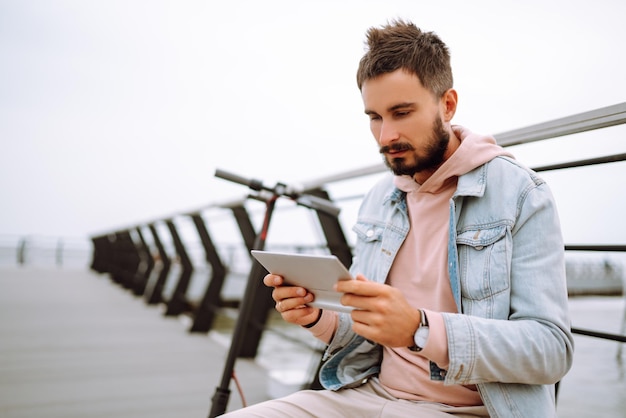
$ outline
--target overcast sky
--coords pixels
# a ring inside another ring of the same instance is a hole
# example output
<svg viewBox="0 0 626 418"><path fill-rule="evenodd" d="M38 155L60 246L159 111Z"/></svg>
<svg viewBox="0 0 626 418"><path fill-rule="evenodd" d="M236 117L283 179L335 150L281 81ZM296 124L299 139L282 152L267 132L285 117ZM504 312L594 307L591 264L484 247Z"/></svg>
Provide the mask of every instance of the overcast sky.
<svg viewBox="0 0 626 418"><path fill-rule="evenodd" d="M363 51L365 30L395 17L408 18L424 29L436 31L450 47L459 101L455 122L480 133L497 133L626 101L626 24L626 2L615 0L448 1L384 0L304 1L0 0L0 235L86 236L241 196L247 191L213 177L216 167L262 180L297 182L379 163L380 157L369 132L354 74ZM551 176L564 217L565 234L572 240L595 239L623 242L624 222L624 164L603 177L580 169L577 176ZM529 165L626 151L623 128L611 128L605 132L555 142L552 146L519 150L517 156ZM616 227L607 227L604 220L619 216Z"/></svg>

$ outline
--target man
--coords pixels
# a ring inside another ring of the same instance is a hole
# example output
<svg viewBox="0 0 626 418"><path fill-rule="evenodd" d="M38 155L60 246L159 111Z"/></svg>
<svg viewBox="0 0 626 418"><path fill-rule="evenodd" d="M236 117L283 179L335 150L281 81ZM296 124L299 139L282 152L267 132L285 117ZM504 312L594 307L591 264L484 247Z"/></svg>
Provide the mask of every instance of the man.
<svg viewBox="0 0 626 418"><path fill-rule="evenodd" d="M545 417L555 416L555 385L571 367L573 347L568 318L563 243L554 200L545 182L533 172L518 163L492 139L451 124L457 104L447 46L433 33L423 32L411 23L400 20L368 31L368 49L358 67L357 79L372 132L393 175L381 180L364 198L354 230L358 236L351 270L357 280L339 282L335 290L344 293L341 303L356 308L348 315L306 306L313 298L305 288L284 286L281 276L267 275L264 281L273 291L276 307L286 321L304 326L329 346L319 379L327 390L302 392L237 411L232 416L293 417Z"/></svg>

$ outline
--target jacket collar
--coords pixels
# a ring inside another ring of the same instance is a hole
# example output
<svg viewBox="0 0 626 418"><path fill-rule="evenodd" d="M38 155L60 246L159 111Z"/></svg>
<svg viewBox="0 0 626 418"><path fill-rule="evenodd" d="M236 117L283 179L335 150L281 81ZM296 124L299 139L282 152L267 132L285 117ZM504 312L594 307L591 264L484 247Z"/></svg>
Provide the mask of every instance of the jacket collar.
<svg viewBox="0 0 626 418"><path fill-rule="evenodd" d="M460 196L473 196L480 197L484 195L486 185L487 171L489 163L485 163L473 170L459 177L456 190L453 196L453 198Z"/></svg>
<svg viewBox="0 0 626 418"><path fill-rule="evenodd" d="M486 163L467 173L459 177L456 190L453 196L453 198L460 196L474 196L478 197L483 196L485 191L488 163ZM396 187L394 187L385 195L382 203L385 204L390 201L397 202L401 201L405 199L406 193Z"/></svg>

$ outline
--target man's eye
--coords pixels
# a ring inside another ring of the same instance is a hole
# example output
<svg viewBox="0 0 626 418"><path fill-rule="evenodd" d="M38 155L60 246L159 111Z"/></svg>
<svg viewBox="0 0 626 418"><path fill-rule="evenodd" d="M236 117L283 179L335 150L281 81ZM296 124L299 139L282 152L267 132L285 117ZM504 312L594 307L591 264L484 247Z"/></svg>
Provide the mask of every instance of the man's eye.
<svg viewBox="0 0 626 418"><path fill-rule="evenodd" d="M411 113L408 111L399 111L395 113L395 117L400 118L404 117L409 115Z"/></svg>
<svg viewBox="0 0 626 418"><path fill-rule="evenodd" d="M376 115L369 115L370 122L371 121L376 121L381 119L380 116Z"/></svg>

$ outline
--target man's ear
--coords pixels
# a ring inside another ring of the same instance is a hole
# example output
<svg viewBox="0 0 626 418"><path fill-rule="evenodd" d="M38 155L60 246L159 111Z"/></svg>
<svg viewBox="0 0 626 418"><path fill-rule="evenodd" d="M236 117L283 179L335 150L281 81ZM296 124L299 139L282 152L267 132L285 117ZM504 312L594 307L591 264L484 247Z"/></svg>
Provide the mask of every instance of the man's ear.
<svg viewBox="0 0 626 418"><path fill-rule="evenodd" d="M457 108L458 96L456 90L452 89L448 89L443 95L440 102L442 107L442 111L444 122L450 122L454 116Z"/></svg>

